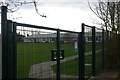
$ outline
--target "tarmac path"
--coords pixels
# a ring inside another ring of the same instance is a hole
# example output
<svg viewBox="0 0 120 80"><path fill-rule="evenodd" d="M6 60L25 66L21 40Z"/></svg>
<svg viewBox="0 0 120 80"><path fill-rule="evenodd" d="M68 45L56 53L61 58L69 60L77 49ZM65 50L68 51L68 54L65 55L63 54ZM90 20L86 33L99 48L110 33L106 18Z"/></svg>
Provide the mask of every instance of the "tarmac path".
<svg viewBox="0 0 120 80"><path fill-rule="evenodd" d="M57 61L49 61L47 62L46 62L35 64L31 66L29 74L29 78L56 78L56 73L54 73L53 69L52 71L52 66L58 63L55 62ZM63 62L71 61L79 57L77 56L79 55L77 55L73 56L67 57L60 61L60 63L65 63ZM61 77L66 78L79 78L77 76L71 75L63 75L65 74L61 75ZM85 55L91 55L92 54L91 50L90 52L85 53ZM97 52L100 52L102 50L97 50Z"/></svg>

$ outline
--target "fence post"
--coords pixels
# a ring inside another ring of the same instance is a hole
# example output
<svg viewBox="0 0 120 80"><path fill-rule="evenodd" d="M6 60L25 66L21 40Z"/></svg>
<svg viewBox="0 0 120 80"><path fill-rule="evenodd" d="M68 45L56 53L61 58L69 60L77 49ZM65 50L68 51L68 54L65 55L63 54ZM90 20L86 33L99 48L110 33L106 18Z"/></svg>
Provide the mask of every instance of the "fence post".
<svg viewBox="0 0 120 80"><path fill-rule="evenodd" d="M60 30L58 28L57 33L57 69L56 67L57 71L57 80L60 80Z"/></svg>
<svg viewBox="0 0 120 80"><path fill-rule="evenodd" d="M14 79L15 80L16 78L16 44L15 46L16 42L15 39L16 35L16 31L15 26L13 22L9 20L7 20L7 25L8 31L7 29L8 32L8 36L7 34L8 38L8 45L7 52L8 50L7 57L7 64L8 72L7 70L8 76L7 78L9 78L9 80L13 80Z"/></svg>
<svg viewBox="0 0 120 80"><path fill-rule="evenodd" d="M14 74L13 72L13 78L16 80L17 78L17 43L16 39L17 39L16 26L16 22L13 22L13 27L12 25L13 31L13 70Z"/></svg>
<svg viewBox="0 0 120 80"><path fill-rule="evenodd" d="M85 80L85 59L84 61L85 57L85 45L84 32L84 24L82 22L81 27L82 25L82 31L83 32L79 33L78 41L79 40L78 45L79 49L78 47L79 55L79 80Z"/></svg>
<svg viewBox="0 0 120 80"><path fill-rule="evenodd" d="M105 49L103 48L105 48L104 45L104 29L102 29L102 69L104 69L104 63L105 65L104 60L105 60L104 57L105 57L104 54Z"/></svg>
<svg viewBox="0 0 120 80"><path fill-rule="evenodd" d="M14 58L14 53L13 40L13 22L9 20L7 21L8 33L8 53L7 54L8 64L7 68L8 66L8 78L11 80L14 78L14 68L15 70L14 65L15 65L14 62L15 61Z"/></svg>
<svg viewBox="0 0 120 80"><path fill-rule="evenodd" d="M105 55L105 59L106 63L105 61L105 67L108 68L109 68L109 56L110 58L109 53L109 37L110 39L109 35L109 31L107 29L106 34L106 41L105 39L106 43L105 41L106 46Z"/></svg>
<svg viewBox="0 0 120 80"><path fill-rule="evenodd" d="M95 52L96 54L95 50L96 52L95 47L95 41L96 43L95 38L95 27L92 27L92 73L94 77L96 73L96 64L95 66L96 62L95 63L96 59L96 55Z"/></svg>
<svg viewBox="0 0 120 80"><path fill-rule="evenodd" d="M6 74L8 74L7 71L8 67L7 66L7 54L8 52L7 47L8 49L7 40L8 42L7 33L7 7L6 6L2 6L1 9L1 27L2 41L2 79L6 79L8 75Z"/></svg>

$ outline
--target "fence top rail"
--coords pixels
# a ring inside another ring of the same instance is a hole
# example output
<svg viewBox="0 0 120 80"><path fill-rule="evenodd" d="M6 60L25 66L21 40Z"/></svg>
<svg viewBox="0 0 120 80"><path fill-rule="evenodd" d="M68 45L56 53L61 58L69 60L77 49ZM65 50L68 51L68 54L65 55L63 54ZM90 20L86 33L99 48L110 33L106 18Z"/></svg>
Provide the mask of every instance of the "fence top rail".
<svg viewBox="0 0 120 80"><path fill-rule="evenodd" d="M67 30L65 30L53 28L41 26L34 25L23 23L16 23L17 26L20 26L33 28L44 29L56 31L59 30L62 32L67 32L74 33L78 34L79 32Z"/></svg>
<svg viewBox="0 0 120 80"><path fill-rule="evenodd" d="M84 26L92 28L92 27L96 27L94 26L87 25L83 23L82 23Z"/></svg>
<svg viewBox="0 0 120 80"><path fill-rule="evenodd" d="M79 32L74 31L64 30L60 29L61 32L66 32L78 34Z"/></svg>
<svg viewBox="0 0 120 80"><path fill-rule="evenodd" d="M95 27L95 29L103 30L104 29L93 26L87 25L83 23L81 23L85 26L91 28Z"/></svg>
<svg viewBox="0 0 120 80"><path fill-rule="evenodd" d="M45 29L57 31L58 29L47 27L34 25L30 24L22 23L18 23L15 25L20 26L33 28L44 29Z"/></svg>

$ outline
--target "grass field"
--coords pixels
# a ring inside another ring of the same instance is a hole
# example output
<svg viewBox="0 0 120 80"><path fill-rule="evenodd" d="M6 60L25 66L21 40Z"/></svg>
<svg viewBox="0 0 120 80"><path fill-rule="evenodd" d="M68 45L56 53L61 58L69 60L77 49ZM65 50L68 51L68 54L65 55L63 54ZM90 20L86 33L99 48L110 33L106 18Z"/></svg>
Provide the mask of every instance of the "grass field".
<svg viewBox="0 0 120 80"><path fill-rule="evenodd" d="M56 49L56 44L52 43L18 43L17 46L17 77L28 77L28 75L31 65L34 64L43 62L47 61L51 61L51 51L52 49ZM66 51L70 54L66 54L65 55L65 57L70 56L72 56L74 52L74 46L71 44L63 44L62 47L65 51L65 53L66 53Z"/></svg>
<svg viewBox="0 0 120 80"><path fill-rule="evenodd" d="M75 60L65 62L60 64L60 70L61 74L69 75L73 75L78 76L78 59L73 59ZM96 70L99 70L101 67L102 65L101 62L102 64L101 59L100 55L101 57L101 52L100 52L96 54ZM87 76L91 76L92 72L92 65L85 65L85 75ZM87 56L85 58L85 64L92 64L92 59L91 55ZM56 73L56 65L55 66L54 64L53 69Z"/></svg>
<svg viewBox="0 0 120 80"><path fill-rule="evenodd" d="M31 65L47 61L51 61L51 51L52 49L56 49L56 44L54 43L18 43L17 46L17 77L20 78L27 78L28 76ZM74 44L62 44L61 47L61 49L64 49L65 53L65 57L66 57L70 56L75 55L74 50ZM86 51L88 51L86 52L91 51L91 45L89 42L87 45L86 43L86 48L87 46ZM70 63L74 64L73 63L75 64L76 63L75 59L74 61ZM101 46L97 46L99 50L100 47ZM65 64L67 65L67 63L62 63ZM62 69L62 64L61 67ZM67 72L66 70L65 72Z"/></svg>
<svg viewBox="0 0 120 80"><path fill-rule="evenodd" d="M78 59L73 59L75 60L65 62L60 64L60 70L61 74L69 75L73 75L78 76ZM85 74L86 76L90 76L92 73L92 55L87 55L89 56L85 56L85 64L89 64L85 66ZM102 61L101 63L102 59L102 54L101 53L103 52L99 51L101 52L96 53L96 70L99 70L101 68L102 64L101 65ZM86 53L91 51L92 49L92 44L90 43L88 43L85 45L86 49L85 47L86 50L85 51ZM101 49L102 47L100 43L96 43L96 51ZM56 65L55 65L51 68L53 68L54 72L56 72Z"/></svg>
<svg viewBox="0 0 120 80"><path fill-rule="evenodd" d="M41 43L18 43L17 46L17 77L28 77L28 75L30 68L32 64L40 63L46 61L51 60L51 50L56 48L55 44L51 44Z"/></svg>

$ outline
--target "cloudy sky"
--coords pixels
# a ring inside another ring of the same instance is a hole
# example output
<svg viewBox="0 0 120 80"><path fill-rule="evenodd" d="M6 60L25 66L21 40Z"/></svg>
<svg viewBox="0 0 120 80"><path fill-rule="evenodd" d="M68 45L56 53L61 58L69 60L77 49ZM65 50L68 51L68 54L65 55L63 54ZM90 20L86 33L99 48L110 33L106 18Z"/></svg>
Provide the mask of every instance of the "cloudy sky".
<svg viewBox="0 0 120 80"><path fill-rule="evenodd" d="M95 20L100 21L92 11L90 10L87 2L88 0L42 0L38 0L37 6L40 14L43 14L47 16L47 18L41 17L37 14L34 8L33 4L32 4L21 6L17 12L10 14L9 13L8 19L12 19L17 22L26 23L30 24L43 26L57 28L63 29L70 30L80 31L81 27L81 23L83 23L94 26L101 27L93 23L94 21ZM91 4L95 4L98 2L95 0L91 0L91 1L89 0L90 2Z"/></svg>

